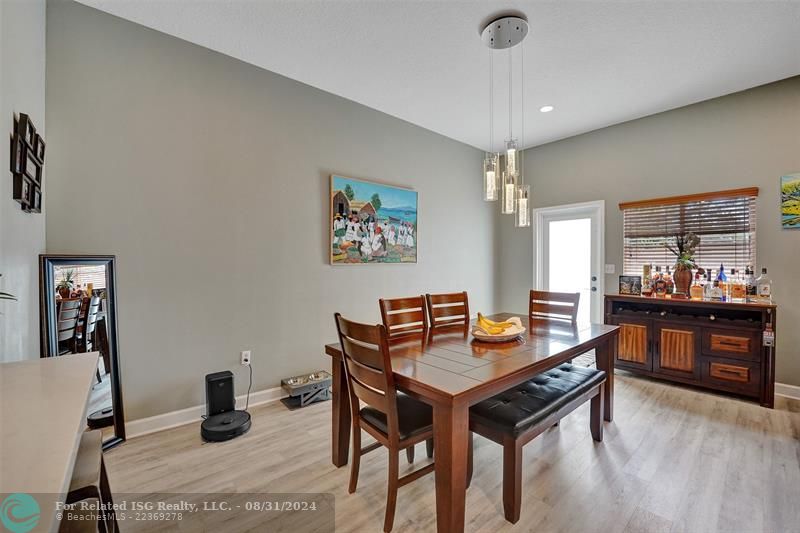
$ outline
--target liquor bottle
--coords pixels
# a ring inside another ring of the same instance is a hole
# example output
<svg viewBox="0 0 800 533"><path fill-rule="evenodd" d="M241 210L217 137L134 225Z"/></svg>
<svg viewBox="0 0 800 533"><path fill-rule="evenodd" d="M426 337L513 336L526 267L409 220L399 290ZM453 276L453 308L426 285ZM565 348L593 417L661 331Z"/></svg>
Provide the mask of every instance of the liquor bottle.
<svg viewBox="0 0 800 533"><path fill-rule="evenodd" d="M651 296L653 291L652 282L652 264L643 264L642 288L642 292L641 290L643 296Z"/></svg>
<svg viewBox="0 0 800 533"><path fill-rule="evenodd" d="M724 301L725 294L720 285L719 279L715 279L711 287L709 294L709 300L719 302Z"/></svg>
<svg viewBox="0 0 800 533"><path fill-rule="evenodd" d="M690 298L693 300L703 300L703 295L704 288L700 281L701 277L699 272L696 272L694 282L690 288Z"/></svg>
<svg viewBox="0 0 800 533"><path fill-rule="evenodd" d="M739 271L733 270L731 272L733 280L729 283L730 287L730 297L731 301L736 301L741 302L746 300L746 284Z"/></svg>
<svg viewBox="0 0 800 533"><path fill-rule="evenodd" d="M669 264L666 267L666 272L664 275L664 280L666 284L666 293L670 295L674 293L675 286L674 285L674 281L670 269Z"/></svg>
<svg viewBox="0 0 800 533"><path fill-rule="evenodd" d="M720 289L722 293L722 301L727 301L728 283L728 278L724 270L724 266L725 265L721 264L716 280Z"/></svg>
<svg viewBox="0 0 800 533"><path fill-rule="evenodd" d="M706 269L706 281L704 285L704 300L711 300L711 290L713 287L713 281L712 273L713 273L712 269Z"/></svg>
<svg viewBox="0 0 800 533"><path fill-rule="evenodd" d="M746 297L748 301L755 299L757 292L754 273L754 269L752 266L747 268L746 281Z"/></svg>
<svg viewBox="0 0 800 533"><path fill-rule="evenodd" d="M767 268L762 268L762 273L755 281L756 284L757 300L764 303L771 303L772 299L772 281L767 274Z"/></svg>
<svg viewBox="0 0 800 533"><path fill-rule="evenodd" d="M664 278L662 275L660 266L656 266L655 274L653 277L653 289L655 296L660 297L666 297L667 286Z"/></svg>

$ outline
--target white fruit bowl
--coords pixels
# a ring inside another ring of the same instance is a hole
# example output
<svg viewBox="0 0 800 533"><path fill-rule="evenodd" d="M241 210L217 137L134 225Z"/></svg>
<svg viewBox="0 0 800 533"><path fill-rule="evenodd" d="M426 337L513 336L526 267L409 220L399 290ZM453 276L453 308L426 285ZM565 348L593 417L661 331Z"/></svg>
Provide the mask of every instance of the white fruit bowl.
<svg viewBox="0 0 800 533"><path fill-rule="evenodd" d="M480 328L476 326L473 327L472 332L473 336L477 339L484 342L493 342L497 343L510 341L519 337L527 330L522 325L519 317L511 317L505 321L512 323L513 325L500 334L494 335L489 334Z"/></svg>

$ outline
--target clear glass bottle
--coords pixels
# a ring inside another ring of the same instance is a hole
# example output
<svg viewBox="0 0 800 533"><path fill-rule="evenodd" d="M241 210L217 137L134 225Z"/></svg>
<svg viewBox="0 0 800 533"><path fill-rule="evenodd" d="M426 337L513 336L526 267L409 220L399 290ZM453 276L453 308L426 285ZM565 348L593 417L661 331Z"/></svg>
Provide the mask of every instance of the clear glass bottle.
<svg viewBox="0 0 800 533"><path fill-rule="evenodd" d="M706 269L706 281L704 285L704 300L711 300L711 290L713 287L713 269Z"/></svg>
<svg viewBox="0 0 800 533"><path fill-rule="evenodd" d="M709 298L711 301L715 301L719 302L724 301L725 294L720 285L719 279L715 279L711 287L709 294Z"/></svg>
<svg viewBox="0 0 800 533"><path fill-rule="evenodd" d="M653 292L652 279L652 271L653 269L652 264L643 264L642 289L642 296L651 296Z"/></svg>
<svg viewBox="0 0 800 533"><path fill-rule="evenodd" d="M755 281L754 268L751 266L747 268L746 281L746 297L748 301L754 301L757 294L757 290Z"/></svg>
<svg viewBox="0 0 800 533"><path fill-rule="evenodd" d="M704 287L700 284L701 277L699 272L696 272L694 281L689 290L691 300L703 300L703 295Z"/></svg>
<svg viewBox="0 0 800 533"><path fill-rule="evenodd" d="M746 284L745 280L741 275L739 271L732 270L732 275L733 279L730 283L730 291L731 301L742 302L746 300Z"/></svg>
<svg viewBox="0 0 800 533"><path fill-rule="evenodd" d="M762 273L755 281L758 302L768 303L772 303L772 281L767 274L767 267L762 268Z"/></svg>
<svg viewBox="0 0 800 533"><path fill-rule="evenodd" d="M674 282L670 268L668 264L666 267L666 272L664 275L664 280L666 284L666 293L670 295L674 293L675 285L674 287Z"/></svg>

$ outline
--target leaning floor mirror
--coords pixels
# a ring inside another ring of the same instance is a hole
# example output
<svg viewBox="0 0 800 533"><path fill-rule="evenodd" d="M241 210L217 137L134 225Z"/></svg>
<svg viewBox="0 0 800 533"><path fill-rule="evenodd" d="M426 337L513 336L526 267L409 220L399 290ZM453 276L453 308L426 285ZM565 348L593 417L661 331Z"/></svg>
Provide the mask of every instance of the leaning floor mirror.
<svg viewBox="0 0 800 533"><path fill-rule="evenodd" d="M112 447L125 440L125 432L120 373L117 325L116 274L115 256L106 255L63 255L41 255L39 264L41 357L57 357L77 353L98 352L98 362L96 375L89 398L86 423L89 428L103 430L104 448Z"/></svg>

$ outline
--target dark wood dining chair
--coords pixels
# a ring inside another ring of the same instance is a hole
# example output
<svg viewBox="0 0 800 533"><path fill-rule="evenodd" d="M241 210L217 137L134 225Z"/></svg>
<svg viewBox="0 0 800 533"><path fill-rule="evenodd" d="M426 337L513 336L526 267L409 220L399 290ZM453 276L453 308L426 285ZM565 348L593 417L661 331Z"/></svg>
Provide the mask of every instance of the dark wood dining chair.
<svg viewBox="0 0 800 533"><path fill-rule="evenodd" d="M434 471L434 463L429 464L399 478L399 452L421 442L433 438L432 410L430 406L396 390L389 352L387 331L384 325L369 325L352 322L335 313L335 319L342 350L351 406L353 433L352 446L353 454L348 492L353 494L357 486L361 456L382 446L388 448L389 456L388 490L384 524L384 531L389 532L392 528L395 513L398 488ZM361 429L371 435L377 442L361 448ZM367 405L361 409L360 401Z"/></svg>
<svg viewBox="0 0 800 533"><path fill-rule="evenodd" d="M119 531L114 508L112 495L103 458L102 447L102 432L98 430L86 430L81 437L73 469L68 493L66 497L66 504L72 504L89 499L96 499L109 509L103 512L96 512L97 517L93 531L103 531L107 533L115 533Z"/></svg>
<svg viewBox="0 0 800 533"><path fill-rule="evenodd" d="M425 333L428 328L428 324L425 306L425 301L424 296L419 296L390 299L380 299L379 302L383 325L385 326L389 339L402 335L418 333Z"/></svg>
<svg viewBox="0 0 800 533"><path fill-rule="evenodd" d="M558 323L569 323L573 324L577 323L577 317L580 299L580 293L567 293L531 290L529 301L529 318L532 319L552 321Z"/></svg>
<svg viewBox="0 0 800 533"><path fill-rule="evenodd" d="M470 322L469 305L467 291L458 293L438 294L425 294L426 303L430 324L432 330L438 327L457 325L464 325L466 328Z"/></svg>
<svg viewBox="0 0 800 533"><path fill-rule="evenodd" d="M93 339L96 328L97 317L100 305L100 298L96 295L88 299L82 314L82 330L77 334L78 342L78 347L81 352L87 352L92 350L94 342Z"/></svg>
<svg viewBox="0 0 800 533"><path fill-rule="evenodd" d="M58 355L62 355L77 352L76 337L76 333L81 304L81 300L65 300L61 302L58 313L57 325Z"/></svg>

